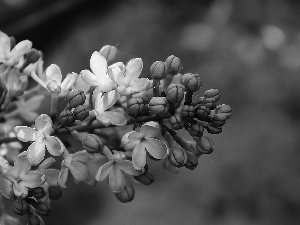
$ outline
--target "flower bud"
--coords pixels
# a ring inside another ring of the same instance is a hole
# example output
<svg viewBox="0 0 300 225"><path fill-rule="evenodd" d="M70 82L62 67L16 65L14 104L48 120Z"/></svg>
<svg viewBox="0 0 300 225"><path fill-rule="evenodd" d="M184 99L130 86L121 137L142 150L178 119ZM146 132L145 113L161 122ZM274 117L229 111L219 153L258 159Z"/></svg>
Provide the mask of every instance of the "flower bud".
<svg viewBox="0 0 300 225"><path fill-rule="evenodd" d="M34 48L30 49L26 54L25 52L24 56L25 61L29 62L27 63L29 64L27 65L32 64L38 61L40 57L40 53L35 49Z"/></svg>
<svg viewBox="0 0 300 225"><path fill-rule="evenodd" d="M196 139L196 146L197 150L198 150L203 154L210 154L212 153L214 149L214 145L213 141L210 137L204 136L201 137Z"/></svg>
<svg viewBox="0 0 300 225"><path fill-rule="evenodd" d="M85 103L86 97L83 91L81 90L72 90L72 91L68 93L67 98L68 104L68 108L74 108Z"/></svg>
<svg viewBox="0 0 300 225"><path fill-rule="evenodd" d="M186 162L185 167L191 170L193 170L197 167L198 163L198 157L192 153L187 151L187 164Z"/></svg>
<svg viewBox="0 0 300 225"><path fill-rule="evenodd" d="M208 108L212 110L216 108L216 106L215 99L213 98L205 98L203 102L204 105Z"/></svg>
<svg viewBox="0 0 300 225"><path fill-rule="evenodd" d="M202 120L206 120L206 119L208 116L210 109L203 105L200 105L196 110L195 115L197 119Z"/></svg>
<svg viewBox="0 0 300 225"><path fill-rule="evenodd" d="M187 151L178 144L176 142L175 146L173 143L172 147L171 152L168 158L171 164L176 167L180 167L184 166L187 162Z"/></svg>
<svg viewBox="0 0 300 225"><path fill-rule="evenodd" d="M182 68L181 62L179 58L173 55L172 55L168 57L165 62L166 68L168 72L169 73L173 75L175 75L179 73L180 73L180 72Z"/></svg>
<svg viewBox="0 0 300 225"><path fill-rule="evenodd" d="M38 214L42 216L46 216L49 215L51 210L50 205L46 204L48 203L42 202L37 202L37 205L36 203L35 208Z"/></svg>
<svg viewBox="0 0 300 225"><path fill-rule="evenodd" d="M124 187L121 192L115 193L114 193L116 197L120 202L125 203L132 201L135 195L135 191L133 186L130 182L126 182Z"/></svg>
<svg viewBox="0 0 300 225"><path fill-rule="evenodd" d="M169 103L165 97L154 97L150 100L149 104L149 108L150 112L157 115L160 114L164 114L168 113L169 109Z"/></svg>
<svg viewBox="0 0 300 225"><path fill-rule="evenodd" d="M15 198L13 202L13 207L12 205L14 213L18 215L22 215L26 214L27 211L29 207L28 204L24 198Z"/></svg>
<svg viewBox="0 0 300 225"><path fill-rule="evenodd" d="M212 118L212 124L213 126L220 127L224 125L226 121L226 119L225 115L221 114L214 114Z"/></svg>
<svg viewBox="0 0 300 225"><path fill-rule="evenodd" d="M106 45L102 47L99 52L100 52L100 53L107 61L108 62L112 62L116 60L118 55L118 49L114 46L110 45Z"/></svg>
<svg viewBox="0 0 300 225"><path fill-rule="evenodd" d="M221 104L223 105L218 105L215 109L215 113L217 114L221 114L225 116L227 120L228 119L230 118L232 114L232 110L230 106L229 105Z"/></svg>
<svg viewBox="0 0 300 225"><path fill-rule="evenodd" d="M187 129L191 136L201 137L203 135L204 127L201 125L197 123L194 123L190 125L187 128Z"/></svg>
<svg viewBox="0 0 300 225"><path fill-rule="evenodd" d="M89 111L82 105L78 105L74 110L73 113L75 117L75 120L79 120L82 121L86 119L89 115Z"/></svg>
<svg viewBox="0 0 300 225"><path fill-rule="evenodd" d="M169 158L165 158L163 163L163 167L164 169L169 171L170 172L175 174L179 172L180 169L179 168L172 165L168 159Z"/></svg>
<svg viewBox="0 0 300 225"><path fill-rule="evenodd" d="M62 197L62 189L58 186L50 186L48 189L49 195L49 199L54 200L56 200Z"/></svg>
<svg viewBox="0 0 300 225"><path fill-rule="evenodd" d="M132 116L142 113L146 107L142 98L136 97L138 98L130 98L127 102L127 107L129 111L128 113L131 117Z"/></svg>
<svg viewBox="0 0 300 225"><path fill-rule="evenodd" d="M28 192L28 197L32 197L32 196L36 198L37 199L39 199L43 198L46 194L43 187L35 187L37 188L30 189Z"/></svg>
<svg viewBox="0 0 300 225"><path fill-rule="evenodd" d="M181 78L181 82L183 83L187 90L194 92L199 90L202 85L202 82L199 75L198 74L186 73Z"/></svg>
<svg viewBox="0 0 300 225"><path fill-rule="evenodd" d="M64 110L66 111L62 111L59 115L59 121L62 126L67 126L75 122L75 118L73 114L70 110Z"/></svg>
<svg viewBox="0 0 300 225"><path fill-rule="evenodd" d="M154 182L154 178L153 174L148 171L146 172L145 173L138 176L135 176L134 179L141 183L145 185L149 185L153 183Z"/></svg>
<svg viewBox="0 0 300 225"><path fill-rule="evenodd" d="M216 103L221 97L221 95L219 90L217 89L211 89L206 91L205 90L204 97L207 98L213 98L215 101Z"/></svg>
<svg viewBox="0 0 300 225"><path fill-rule="evenodd" d="M213 134L220 134L222 132L222 128L220 127L216 127L212 125L207 125L205 128L207 129L208 133Z"/></svg>
<svg viewBox="0 0 300 225"><path fill-rule="evenodd" d="M41 222L39 217L38 216L31 213L28 217L28 225L40 225L40 221Z"/></svg>
<svg viewBox="0 0 300 225"><path fill-rule="evenodd" d="M166 73L166 67L164 62L160 61L157 61L153 63L150 68L150 75L152 79L155 79L160 80L165 78L167 74Z"/></svg>
<svg viewBox="0 0 300 225"><path fill-rule="evenodd" d="M183 100L184 94L184 87L180 84L170 84L167 89L166 93L166 97L169 102L174 103L179 103Z"/></svg>
<svg viewBox="0 0 300 225"><path fill-rule="evenodd" d="M101 138L98 136L94 134L89 134L83 139L82 143L83 147L87 152L92 153L97 153L102 151L103 150L104 144Z"/></svg>
<svg viewBox="0 0 300 225"><path fill-rule="evenodd" d="M195 108L191 105L184 105L181 112L181 116L184 118L186 117L190 118L194 118L195 114Z"/></svg>
<svg viewBox="0 0 300 225"><path fill-rule="evenodd" d="M171 126L172 129L177 130L178 130L184 127L185 122L184 121L182 118L181 114L176 114L174 115L169 118L169 122Z"/></svg>

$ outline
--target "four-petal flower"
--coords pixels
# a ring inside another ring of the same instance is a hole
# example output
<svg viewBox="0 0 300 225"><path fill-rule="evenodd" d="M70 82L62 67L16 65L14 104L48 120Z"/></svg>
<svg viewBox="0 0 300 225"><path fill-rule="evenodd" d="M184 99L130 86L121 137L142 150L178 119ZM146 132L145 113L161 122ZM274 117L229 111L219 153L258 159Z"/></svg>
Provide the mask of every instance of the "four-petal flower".
<svg viewBox="0 0 300 225"><path fill-rule="evenodd" d="M64 152L65 148L63 144L59 138L50 135L53 129L52 126L52 121L49 116L45 114L41 114L35 121L35 129L25 126L16 126L13 131L18 139L23 142L33 141L33 143L29 146L27 151L28 157L29 162L33 165L37 165L44 159L45 153L45 146L49 153L54 156L59 156Z"/></svg>

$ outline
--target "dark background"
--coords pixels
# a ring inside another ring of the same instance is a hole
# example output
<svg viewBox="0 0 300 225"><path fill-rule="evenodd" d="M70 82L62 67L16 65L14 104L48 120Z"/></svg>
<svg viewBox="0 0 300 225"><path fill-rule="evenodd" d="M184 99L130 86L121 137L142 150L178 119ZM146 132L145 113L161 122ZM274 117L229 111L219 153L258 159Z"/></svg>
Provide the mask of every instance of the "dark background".
<svg viewBox="0 0 300 225"><path fill-rule="evenodd" d="M0 30L16 37L18 41L25 39L31 40L36 48L44 51L45 67L55 62L61 69L64 74L89 69L89 61L91 54L106 44L117 45L120 51L120 61L125 62L131 58L140 57L144 63L143 76L147 78L150 65L155 61L164 60L170 55L174 54L182 60L185 72L197 73L202 77L203 84L200 94L211 88L218 88L222 95L220 103L231 104L234 114L225 126L222 134L212 137L215 142L215 150L213 154L201 157L197 169L193 171L182 169L179 174L173 175L162 169L158 161L150 165L156 180L152 186L135 185L136 195L133 203L123 204L118 202L110 191L106 183L100 183L95 187L84 184L74 184L71 178L61 200L53 202L53 212L46 220L46 224L66 225L94 225L98 224L111 225L166 225L198 224L231 225L287 225L300 224L300 150L299 132L300 98L300 32L299 1L269 0L220 0L212 1L160 0L102 1L62 0L58 1L36 0L1 0L0 5Z"/></svg>

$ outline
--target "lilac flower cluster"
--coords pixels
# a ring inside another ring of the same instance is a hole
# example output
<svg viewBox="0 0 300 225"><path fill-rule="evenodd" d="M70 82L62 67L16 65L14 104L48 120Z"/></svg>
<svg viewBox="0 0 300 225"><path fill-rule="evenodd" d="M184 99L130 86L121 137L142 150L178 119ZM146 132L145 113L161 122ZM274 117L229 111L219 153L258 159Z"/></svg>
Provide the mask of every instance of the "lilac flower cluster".
<svg viewBox="0 0 300 225"><path fill-rule="evenodd" d="M198 158L203 154L213 153L214 147L212 139L203 135L205 130L212 135L222 133L222 127L231 116L231 106L223 104L216 105L220 98L219 89L206 90L203 97L195 98L202 84L199 74L187 73L183 74L181 60L173 55L167 58L165 62L159 61L153 63L150 69L150 78L140 78L143 67L143 59L137 58L129 60L126 65L122 62L116 62L118 51L116 47L108 45L93 53L90 60L90 70L83 70L79 73L70 73L63 77L59 67L55 63L44 69L41 51L33 50L31 41L23 41L17 44L14 39L0 32L0 86L2 90L0 101L0 117L2 124L0 131L0 191L4 197L13 198L13 211L19 215L27 215L29 225L44 224L42 217L48 215L51 209L51 200L59 199L70 175L76 180L90 184L107 180L110 189L120 202L129 202L133 200L135 193L133 182L149 185L154 181L154 176L149 170L149 160L161 160L164 168L177 173L182 166L194 170L198 164ZM126 125L128 132L122 134L117 142L98 130L112 127L117 132L121 126L120 133ZM39 114L37 111L47 96L51 99L51 108L49 114ZM0 204L2 210L0 223L13 218L7 214L2 200ZM59 99L67 99L64 110L58 110ZM181 133L185 129L191 136L190 141L182 138ZM58 169L54 165L55 157L63 159ZM27 88L30 79L38 84L31 88ZM62 138L65 134L69 134L69 139ZM92 167L98 169L93 172Z"/></svg>

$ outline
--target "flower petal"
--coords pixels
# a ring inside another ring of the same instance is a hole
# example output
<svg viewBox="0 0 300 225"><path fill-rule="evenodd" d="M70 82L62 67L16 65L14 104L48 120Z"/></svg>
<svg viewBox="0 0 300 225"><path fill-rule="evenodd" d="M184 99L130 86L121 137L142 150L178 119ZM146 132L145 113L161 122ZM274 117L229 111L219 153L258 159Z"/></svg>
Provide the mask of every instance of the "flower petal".
<svg viewBox="0 0 300 225"><path fill-rule="evenodd" d="M103 113L102 112L102 117L103 117L109 120L110 123L114 125L121 126L125 125L127 122L127 121L126 117L122 114L118 112L112 111L107 111Z"/></svg>
<svg viewBox="0 0 300 225"><path fill-rule="evenodd" d="M33 129L29 127L25 126L16 126L13 130L14 133L19 140L23 142L34 141L35 141L36 135L36 130Z"/></svg>
<svg viewBox="0 0 300 225"><path fill-rule="evenodd" d="M162 137L161 130L152 126L150 126L143 124L145 125L141 126L139 133L143 135L143 137L148 138L159 138L161 135Z"/></svg>
<svg viewBox="0 0 300 225"><path fill-rule="evenodd" d="M131 93L135 93L144 91L149 85L149 80L146 78L140 78L142 79L137 79L131 84L130 88L128 88Z"/></svg>
<svg viewBox="0 0 300 225"><path fill-rule="evenodd" d="M157 139L151 138L147 138L146 141L144 141L145 146L147 150L154 158L158 159L162 159L167 156L168 152L169 152L168 149L167 145L163 142Z"/></svg>
<svg viewBox="0 0 300 225"><path fill-rule="evenodd" d="M55 64L51 64L46 70L46 78L48 82L53 79L54 80L55 80L60 87L62 79L62 74L60 68Z"/></svg>
<svg viewBox="0 0 300 225"><path fill-rule="evenodd" d="M56 160L52 157L50 157L46 159L38 166L38 170L39 170L43 173L42 171L48 168L54 163L55 163Z"/></svg>
<svg viewBox="0 0 300 225"><path fill-rule="evenodd" d="M81 74L80 73L76 80L74 84L74 87L75 89L84 91L84 93L87 93L90 89L91 85L87 84L82 78Z"/></svg>
<svg viewBox="0 0 300 225"><path fill-rule="evenodd" d="M6 179L1 176L3 175L0 175L0 191L4 197L9 198L10 198L10 197L12 194L12 186L11 182Z"/></svg>
<svg viewBox="0 0 300 225"><path fill-rule="evenodd" d="M8 55L10 51L11 46L10 44L10 40L8 36L4 33L0 31L0 50L1 48L0 55L0 60L5 59Z"/></svg>
<svg viewBox="0 0 300 225"><path fill-rule="evenodd" d="M82 80L88 84L88 85L93 86L99 86L101 85L100 81L96 76L95 74L94 74L88 70L82 70L80 74L82 78Z"/></svg>
<svg viewBox="0 0 300 225"><path fill-rule="evenodd" d="M38 141L34 142L29 146L27 152L28 150L28 159L30 163L30 164L34 165L38 165L44 158L45 154L45 143L42 141Z"/></svg>
<svg viewBox="0 0 300 225"><path fill-rule="evenodd" d="M76 180L81 181L87 182L91 180L91 176L89 171L87 167L83 164L79 162L73 160L70 165L69 168L71 173L74 177Z"/></svg>
<svg viewBox="0 0 300 225"><path fill-rule="evenodd" d="M109 175L109 185L112 192L116 193L121 192L125 185L125 180L121 170L118 168L114 166L113 167Z"/></svg>
<svg viewBox="0 0 300 225"><path fill-rule="evenodd" d="M46 180L46 176L43 174L39 172L32 172L25 174L22 178L22 182L21 180L22 185L23 185L28 188L33 188L38 187L43 184Z"/></svg>
<svg viewBox="0 0 300 225"><path fill-rule="evenodd" d="M143 62L141 58L137 58L130 60L126 66L125 76L124 83L129 84L130 84L134 81L139 77L143 67Z"/></svg>
<svg viewBox="0 0 300 225"><path fill-rule="evenodd" d="M142 170L146 163L146 150L145 146L143 142L142 142L135 146L135 147L133 151L132 156L133 167L137 170Z"/></svg>
<svg viewBox="0 0 300 225"><path fill-rule="evenodd" d="M58 177L60 173L60 171L56 169L47 169L42 172L46 177L47 178L46 181L50 186L57 186L58 184Z"/></svg>
<svg viewBox="0 0 300 225"><path fill-rule="evenodd" d="M19 155L16 160L14 164L14 167L12 171L8 171L11 172L12 176L17 177L23 178L24 175L30 171L31 165L28 160L26 156L27 155Z"/></svg>
<svg viewBox="0 0 300 225"><path fill-rule="evenodd" d="M67 180L69 170L70 169L66 167L62 167L58 177L58 182L57 182L60 187L65 188L66 188L65 184Z"/></svg>
<svg viewBox="0 0 300 225"><path fill-rule="evenodd" d="M58 156L60 155L64 152L65 148L63 144L60 140L59 138L52 136L46 136L44 142L49 153L54 156Z"/></svg>
<svg viewBox="0 0 300 225"><path fill-rule="evenodd" d="M61 95L65 92L69 90L74 84L76 81L78 77L78 74L73 72L74 73L69 73L63 81L61 85Z"/></svg>
<svg viewBox="0 0 300 225"><path fill-rule="evenodd" d="M105 58L98 52L95 51L92 55L90 61L90 66L92 71L98 79L102 80L104 76L108 76L106 75L107 71L107 62Z"/></svg>
<svg viewBox="0 0 300 225"><path fill-rule="evenodd" d="M132 161L128 160L121 160L123 161L118 161L115 166L116 166L120 169L126 173L131 175L133 176L137 176L142 174L144 172L141 170L136 170L133 166L133 165Z"/></svg>
<svg viewBox="0 0 300 225"><path fill-rule="evenodd" d="M133 150L136 145L140 142L140 139L139 138L135 138L139 135L139 133L135 131L131 131L127 133L122 137L121 142L125 149L129 151ZM129 137L131 134L131 139L129 139ZM133 133L135 134L132 134Z"/></svg>
<svg viewBox="0 0 300 225"><path fill-rule="evenodd" d="M110 161L104 164L104 165L100 167L95 176L95 178L96 180L101 182L106 179L106 178L110 173L112 169L113 165L113 163L114 162Z"/></svg>
<svg viewBox="0 0 300 225"><path fill-rule="evenodd" d="M90 153L85 150L84 150L77 152L73 154L72 159L72 160L82 162L86 162L91 160L95 158L95 155Z"/></svg>
<svg viewBox="0 0 300 225"><path fill-rule="evenodd" d="M37 130L42 130L49 122L52 127L52 121L50 117L46 114L41 114L35 121L35 126Z"/></svg>
<svg viewBox="0 0 300 225"><path fill-rule="evenodd" d="M17 62L19 61L20 57L26 53L32 46L32 42L28 40L24 40L20 42L12 49L12 50L9 55L11 56L9 57L13 57L18 59Z"/></svg>

